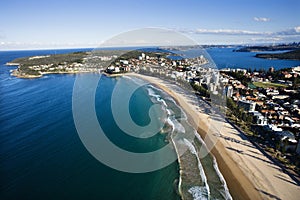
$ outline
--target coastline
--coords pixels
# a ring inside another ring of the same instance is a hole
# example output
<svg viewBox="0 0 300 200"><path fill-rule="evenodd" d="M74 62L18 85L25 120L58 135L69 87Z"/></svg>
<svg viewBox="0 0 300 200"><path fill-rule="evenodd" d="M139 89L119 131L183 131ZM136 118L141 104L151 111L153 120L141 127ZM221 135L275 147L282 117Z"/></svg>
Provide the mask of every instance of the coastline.
<svg viewBox="0 0 300 200"><path fill-rule="evenodd" d="M249 181L241 172L238 168L234 169L235 173L233 174L231 170L234 164L227 154L224 158L220 155L223 155L225 151L224 147L218 143L217 143L215 148L212 151L212 152L216 159L220 170L222 174L226 181L227 186L229 187L229 191L233 199L258 199L256 200L262 199L258 193L259 192L252 190L254 189ZM176 93L166 86L163 82L158 80L157 78L138 74L130 74L130 76L134 76L145 80L152 84L161 89L171 96L185 112L187 114L188 120L194 127L198 127L197 133L203 138L205 137L208 127L206 126L203 118L199 120L200 124L196 124L198 116L188 103L186 99L182 98L181 95ZM182 195L180 184L178 190L180 191L180 195ZM180 166L180 176L182 172L181 166ZM246 186L248 187L242 187L242 185ZM202 129L199 127L205 127ZM254 191L254 194L250 193ZM180 160L178 164L180 165ZM178 178L181 180L181 177Z"/></svg>
<svg viewBox="0 0 300 200"><path fill-rule="evenodd" d="M52 74L71 74L88 73L99 73L101 72L91 71L68 71L50 72L43 72L37 75L21 74L18 71L18 69L13 69L11 72L11 76L15 76L15 77L27 79L38 78L42 77L43 75ZM131 75L134 73L123 73L109 74L105 72L103 72L101 73L108 77L118 77L126 75ZM17 63L8 63L5 65L10 66L14 66L19 64Z"/></svg>
<svg viewBox="0 0 300 200"><path fill-rule="evenodd" d="M94 73L96 72L86 71L78 71L62 72L44 72L38 75L29 75L27 74L23 75L18 73L17 69L13 69L15 70L12 70L11 76L14 76L18 78L31 79L36 78L40 78L44 76L44 75L51 74L71 74L88 73Z"/></svg>
<svg viewBox="0 0 300 200"><path fill-rule="evenodd" d="M212 127L207 127L207 121L217 119L212 119L207 115L198 111L193 104L189 102L188 98L171 89L168 83L157 78L138 74L127 74L130 76L134 76L143 79L160 88L173 97L186 113L191 124L198 128L197 132L203 139L209 133L210 138L218 140L211 152L216 159L220 170L225 179L231 195L234 199L272 199L276 198L283 199L297 199L297 197L300 193L300 188L290 177L280 170L280 168L259 151L252 143L229 123L225 122L222 130L213 130L219 133L217 135L211 132ZM213 121L210 123L218 123L217 121Z"/></svg>

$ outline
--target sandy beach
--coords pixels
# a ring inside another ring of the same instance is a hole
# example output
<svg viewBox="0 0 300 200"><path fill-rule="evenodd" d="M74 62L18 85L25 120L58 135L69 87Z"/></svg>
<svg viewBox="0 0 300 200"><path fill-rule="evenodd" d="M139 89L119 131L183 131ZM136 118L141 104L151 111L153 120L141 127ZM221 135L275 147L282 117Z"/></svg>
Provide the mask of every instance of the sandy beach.
<svg viewBox="0 0 300 200"><path fill-rule="evenodd" d="M230 193L234 199L285 199L294 200L299 199L300 193L300 186L287 174L282 171L281 168L274 163L259 150L239 131L226 121L221 121L216 117L212 117L204 112L205 109L209 109L204 101L200 104L195 102L194 96L188 95L179 91L177 86L157 78L138 74L130 74L131 76L135 76L146 80L162 89L174 98L187 114L190 122L196 127L198 127L198 132L204 140L209 149L211 144L213 145L211 152L216 158L219 168L227 183Z"/></svg>

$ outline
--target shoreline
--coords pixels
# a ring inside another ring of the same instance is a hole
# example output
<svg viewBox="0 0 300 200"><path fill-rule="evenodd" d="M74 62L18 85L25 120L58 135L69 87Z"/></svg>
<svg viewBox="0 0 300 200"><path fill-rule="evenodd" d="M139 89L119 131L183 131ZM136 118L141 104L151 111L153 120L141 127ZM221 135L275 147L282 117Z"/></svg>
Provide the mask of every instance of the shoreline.
<svg viewBox="0 0 300 200"><path fill-rule="evenodd" d="M18 78L29 79L40 78L44 76L44 75L61 74L72 74L76 75L74 74L87 73L99 73L100 75L100 72L86 71L78 71L62 72L44 72L38 75L27 75L29 74L23 75L18 73L17 69L16 69L12 70L12 71L10 75Z"/></svg>
<svg viewBox="0 0 300 200"><path fill-rule="evenodd" d="M232 173L231 170L232 169L230 165L232 161L230 159L229 162L230 164L228 165L229 156L226 156L226 158L222 158L223 153L219 153L219 151L224 152L225 149L217 143L218 147L213 149L212 148L212 153L216 160L219 169L224 178L229 189L230 194L233 199L241 199L245 200L249 199L258 199L256 200L262 199L256 190L255 192L254 189L249 181L241 172L239 169L235 169L235 174ZM177 94L170 89L166 87L166 86L159 82L155 81L156 78L148 76L137 74L130 74L130 76L134 76L143 79L156 86L164 91L173 98L177 103L185 112L187 114L188 120L193 126L198 128L197 133L203 138L205 137L206 133L205 129L207 129L207 127L204 129L199 128L203 125L200 118L200 124L197 125L194 119L197 119L196 113L192 110L186 101ZM180 172L179 170L180 176L182 172L180 164L180 158L178 161ZM242 183L247 186L246 188L242 187L241 181ZM178 190L181 191L180 184ZM181 180L181 175L178 179ZM178 156L177 149L176 151ZM175 145L173 141L174 147ZM180 195L182 194L180 191Z"/></svg>
<svg viewBox="0 0 300 200"><path fill-rule="evenodd" d="M194 109L191 109L196 106L190 103L187 98L171 89L167 82L154 77L147 76L139 74L128 74L145 80L163 90L175 99L179 106L184 110L188 117L188 121L197 128L198 133L203 139L208 133L211 139L217 139L218 141L212 149L211 152L216 159L219 168L225 180L233 199L272 199L276 198L283 199L297 199L297 197L300 193L300 188L288 175L281 171L279 167L268 158L260 151L244 136L227 122L225 120L222 130L214 130L221 133L218 135L210 132L211 127L207 127L207 121L211 120L214 122L209 116Z"/></svg>
<svg viewBox="0 0 300 200"><path fill-rule="evenodd" d="M224 152L225 148L224 150L219 144L218 148L212 149L212 155L216 158L218 166L221 172L225 179L231 195L234 199L245 199L245 200L254 198L258 200L261 199L258 193L251 188L251 184L241 172L236 169L234 171L239 173L231 174L231 167L228 166L228 162L229 156L226 156L226 159L222 158L223 153L219 153L219 151ZM171 96L185 112L187 114L188 120L193 126L198 128L197 132L203 139L206 135L207 126L204 130L199 127L203 127L203 120L201 124L201 118L199 121L200 124L197 124L197 118L196 114L190 107L187 102L178 95L164 85L154 80L153 81L153 77L137 74L132 75L143 79L148 81L161 89ZM243 182L243 185L247 185L247 188L242 188L240 182ZM232 184L227 182L233 182L238 184ZM258 194L252 194L256 192Z"/></svg>
<svg viewBox="0 0 300 200"><path fill-rule="evenodd" d="M50 72L42 72L41 74L35 75L25 74L23 75L18 72L18 69L13 69L10 75L19 78L29 79L40 78L44 76L45 75L50 74L72 74L89 73L97 73L102 74L106 76L111 78L116 77L118 77L126 75L131 75L135 73L123 73L109 74L105 72L89 71L72 71L66 72L68 71ZM5 65L11 66L15 66L19 64L15 63L9 64L11 63Z"/></svg>

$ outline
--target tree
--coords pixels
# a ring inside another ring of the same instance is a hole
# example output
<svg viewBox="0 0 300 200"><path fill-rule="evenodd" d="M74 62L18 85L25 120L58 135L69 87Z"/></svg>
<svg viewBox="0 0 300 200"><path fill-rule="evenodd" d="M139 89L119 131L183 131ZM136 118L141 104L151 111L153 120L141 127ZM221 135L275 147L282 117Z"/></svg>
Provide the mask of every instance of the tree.
<svg viewBox="0 0 300 200"><path fill-rule="evenodd" d="M250 125L251 124L253 120L253 116L252 116L248 114L247 113L246 122L246 123Z"/></svg>
<svg viewBox="0 0 300 200"><path fill-rule="evenodd" d="M232 100L233 99L228 97L227 100L227 107L231 110L237 109L235 108L237 107L236 103Z"/></svg>

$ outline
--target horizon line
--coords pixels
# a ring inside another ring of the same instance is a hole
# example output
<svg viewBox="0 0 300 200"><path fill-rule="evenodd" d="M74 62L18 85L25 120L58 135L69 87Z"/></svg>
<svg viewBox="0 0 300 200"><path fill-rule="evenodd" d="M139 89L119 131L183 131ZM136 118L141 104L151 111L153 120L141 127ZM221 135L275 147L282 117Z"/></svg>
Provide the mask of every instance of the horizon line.
<svg viewBox="0 0 300 200"><path fill-rule="evenodd" d="M0 49L0 52L9 51L29 51L48 50L63 50L82 49L98 49L118 48L128 48L133 47L131 48L142 47L165 47L164 46L164 45L160 46L150 46L144 45L146 46L105 46L101 47L101 46L96 47L92 46L78 46L71 47L71 46L51 47L39 47L14 49ZM215 44L204 44L186 45L182 45L185 46L252 46L259 45L257 46L268 45L274 45L287 44L300 43L300 41L297 42L295 41L291 42L272 42L252 43L245 43L243 44L239 43L223 44L225 43ZM180 47L180 45L176 45L172 47ZM168 47L169 46L165 46L166 47Z"/></svg>

